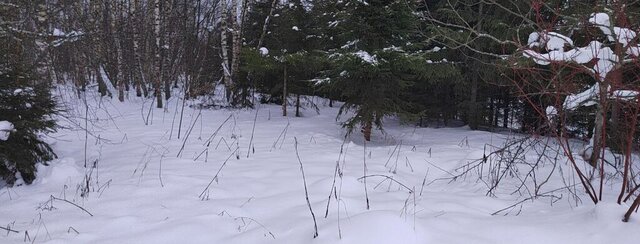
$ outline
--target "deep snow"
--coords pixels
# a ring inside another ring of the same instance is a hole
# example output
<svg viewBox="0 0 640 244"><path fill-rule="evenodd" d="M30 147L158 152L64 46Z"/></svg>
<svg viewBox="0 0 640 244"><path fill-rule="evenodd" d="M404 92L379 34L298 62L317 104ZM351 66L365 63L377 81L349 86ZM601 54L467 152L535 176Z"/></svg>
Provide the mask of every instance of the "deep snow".
<svg viewBox="0 0 640 244"><path fill-rule="evenodd" d="M123 103L88 95L89 119L85 120L85 107L72 90L60 87L58 93L68 112L60 121L65 128L49 137L60 158L40 168L37 180L31 185L0 189L0 225L20 232L16 233L1 230L0 243L23 243L26 238L37 243L492 243L636 243L640 238L640 216L634 215L628 224L620 221L628 206L613 204L618 187L615 182L607 184L612 189L596 207L581 192L582 203L576 204L575 199L565 194L554 200L541 198L497 215L490 215L527 197L511 193L509 189L500 190L495 197L486 196L487 187L471 175L452 182L438 178L448 178L461 165L482 157L486 145L501 145L509 135L475 131L462 127L434 129L405 126L394 120L387 120L386 134L374 133L373 142L364 144L359 133L344 141L344 131L335 119L337 109L326 107L326 101L314 98L320 109L320 115L310 109L304 110L302 118L280 116L281 107L261 104L255 110L241 110L185 108L182 126L178 134L181 100L171 99L167 110L150 108L152 101L133 97ZM310 201L318 223L320 237L313 239L313 222L306 202L302 177L294 146L294 137L298 142L298 148L308 184ZM327 219L325 212L337 161L343 177L337 177ZM377 176L365 179L371 210L366 209L363 159L367 165L367 175L386 175L398 182ZM561 180L553 178L543 191L564 186ZM563 165L567 179L571 179L569 166ZM177 157L186 137L184 149Z"/></svg>

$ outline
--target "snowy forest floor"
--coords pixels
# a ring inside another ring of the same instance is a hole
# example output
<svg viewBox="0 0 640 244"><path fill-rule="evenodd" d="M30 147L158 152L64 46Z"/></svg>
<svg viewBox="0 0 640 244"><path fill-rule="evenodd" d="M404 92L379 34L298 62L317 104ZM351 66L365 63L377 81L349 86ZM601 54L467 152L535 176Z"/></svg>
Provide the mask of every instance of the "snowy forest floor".
<svg viewBox="0 0 640 244"><path fill-rule="evenodd" d="M303 117L282 117L279 105L260 105L250 110L204 109L185 107L182 126L178 128L182 104L182 100L170 99L167 110L155 109L151 99L131 98L122 103L87 95L88 107L69 89L62 87L57 92L66 111L59 121L63 128L48 138L59 157L47 166L39 167L38 179L32 184L0 189L0 225L20 233L0 230L0 243L396 243L636 243L640 238L640 215L633 215L629 224L620 221L628 206L614 203L619 184L614 179L606 182L605 201L594 206L576 185L577 196L569 194L571 189L549 193L550 197L524 202L497 214L492 214L530 196L521 192L512 194L517 177L509 177L495 195L487 196L487 186L473 173L450 180L464 164L482 158L489 145L502 145L511 135L472 131L467 128L416 128L391 120L386 120L386 135L376 131L371 142L365 144L359 132L344 140L345 131L336 120L337 108L329 108L318 98L319 113L307 108ZM551 191L577 182L566 162L562 160L555 171L566 177L551 177L539 192ZM310 203L317 221L319 236L314 239L314 224L305 197L305 188L296 151L296 139L298 153L304 168ZM334 178L337 160L341 177ZM367 211L367 195L370 207ZM325 218L329 197L328 214Z"/></svg>

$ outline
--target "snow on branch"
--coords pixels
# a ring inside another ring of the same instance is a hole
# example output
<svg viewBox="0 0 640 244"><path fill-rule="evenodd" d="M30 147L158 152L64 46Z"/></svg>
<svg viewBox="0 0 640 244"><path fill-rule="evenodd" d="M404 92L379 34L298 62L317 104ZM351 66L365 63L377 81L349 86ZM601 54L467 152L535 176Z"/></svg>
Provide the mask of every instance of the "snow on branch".
<svg viewBox="0 0 640 244"><path fill-rule="evenodd" d="M612 25L609 15L605 13L593 13L589 19L589 23L601 29L603 33L607 36L609 41L618 43L622 45L624 51L617 53L609 47L598 41L594 40L590 42L584 47L576 47L571 38L555 32L534 32L529 35L528 42L528 47L531 49L524 50L523 56L531 59L536 63L540 65L547 65L554 63L572 62L583 65L593 76L597 82L585 91L576 94L572 94L567 97L563 105L565 109L572 110L582 106L589 106L595 104L600 84L606 80L608 74L612 71L621 67L621 64L640 55L640 46L635 46L631 43L636 37L636 32L627 28L617 27ZM611 87L607 85L607 89L612 99L626 99L639 95L634 91L610 91ZM537 49L545 49L546 53L537 51Z"/></svg>
<svg viewBox="0 0 640 244"><path fill-rule="evenodd" d="M0 141L4 141L8 140L9 136L12 131L14 131L14 127L12 123L8 121L0 121Z"/></svg>
<svg viewBox="0 0 640 244"><path fill-rule="evenodd" d="M378 60L376 56L377 55L372 55L365 51L360 50L360 51L355 52L352 54L363 60L365 62L374 65L378 64Z"/></svg>

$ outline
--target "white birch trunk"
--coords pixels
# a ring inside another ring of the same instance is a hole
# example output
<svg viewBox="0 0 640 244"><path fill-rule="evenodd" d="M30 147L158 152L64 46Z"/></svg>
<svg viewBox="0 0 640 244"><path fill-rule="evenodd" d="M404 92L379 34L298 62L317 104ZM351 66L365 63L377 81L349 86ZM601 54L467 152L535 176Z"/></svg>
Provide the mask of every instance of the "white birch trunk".
<svg viewBox="0 0 640 244"><path fill-rule="evenodd" d="M240 16L238 16L238 0L231 0L232 4L231 8L232 20L232 26L233 30L232 35L232 59L231 74L232 80L237 78L237 74L239 69L240 58L240 54L242 42L241 35L241 29Z"/></svg>
<svg viewBox="0 0 640 244"><path fill-rule="evenodd" d="M231 79L231 72L229 64L228 50L227 33L228 29L227 22L228 17L227 12L228 11L227 0L222 0L221 3L221 34L221 51L223 75L223 81L225 85L227 98L228 102L230 98L231 87L233 86L233 82Z"/></svg>
<svg viewBox="0 0 640 244"><path fill-rule="evenodd" d="M161 0L155 0L154 17L154 29L156 49L155 53L156 67L156 71L154 92L157 99L157 107L162 109L162 94L161 90L162 76L162 67L161 69L162 61L160 55L161 47L160 43L161 27L160 11L161 12Z"/></svg>
<svg viewBox="0 0 640 244"><path fill-rule="evenodd" d="M279 0L273 0L271 5L269 14L268 15L265 19L262 29L261 35L260 35L257 48L261 48L262 46L262 44L266 35L268 27L268 25L273 14L275 9L275 7Z"/></svg>

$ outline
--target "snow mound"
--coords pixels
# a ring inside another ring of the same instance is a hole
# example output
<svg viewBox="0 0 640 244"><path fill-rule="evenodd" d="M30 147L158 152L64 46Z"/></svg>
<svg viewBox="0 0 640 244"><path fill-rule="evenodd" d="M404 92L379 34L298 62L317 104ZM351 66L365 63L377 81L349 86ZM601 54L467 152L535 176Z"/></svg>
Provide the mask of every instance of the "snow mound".
<svg viewBox="0 0 640 244"><path fill-rule="evenodd" d="M400 243L406 244L413 243L425 243L425 238L418 232L414 230L413 219L400 217L397 212L387 211L369 211L345 219L340 223L342 232L342 238L341 243L358 243L377 244ZM321 232L326 233L332 232L332 228ZM337 226L334 226L333 228L337 229Z"/></svg>
<svg viewBox="0 0 640 244"><path fill-rule="evenodd" d="M551 32L543 33L534 32L529 35L528 41L529 47L537 47L546 46L546 49L550 51L559 51L563 50L565 46L573 46L574 44L571 38L555 32Z"/></svg>
<svg viewBox="0 0 640 244"><path fill-rule="evenodd" d="M72 180L76 180L81 179L83 172L82 167L76 164L75 160L69 158L65 158L50 163L50 166L46 166L42 165L38 168L38 177L34 183L34 185L57 184L64 184Z"/></svg>

